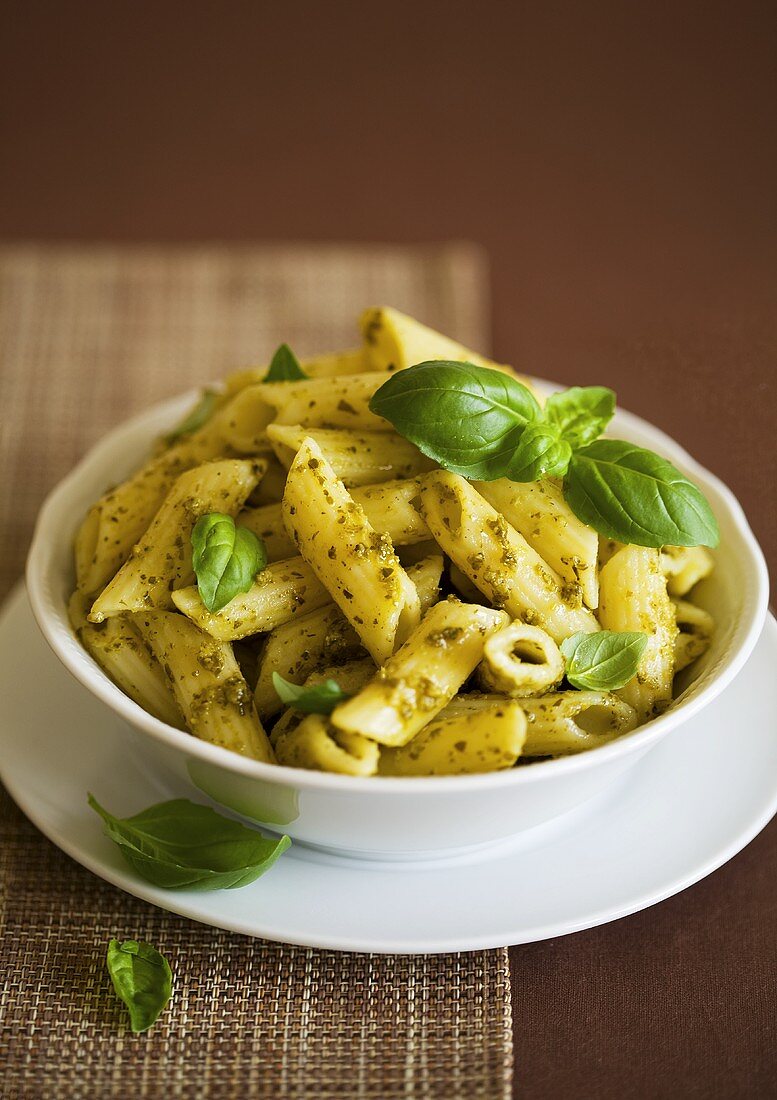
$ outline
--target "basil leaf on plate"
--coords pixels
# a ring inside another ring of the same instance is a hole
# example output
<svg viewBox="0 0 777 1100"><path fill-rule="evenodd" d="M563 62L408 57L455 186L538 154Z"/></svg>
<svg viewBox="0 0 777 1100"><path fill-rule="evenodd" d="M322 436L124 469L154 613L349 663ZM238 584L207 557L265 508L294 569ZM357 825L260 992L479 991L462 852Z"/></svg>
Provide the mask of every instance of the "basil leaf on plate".
<svg viewBox="0 0 777 1100"><path fill-rule="evenodd" d="M680 473L669 461L650 451L623 441L602 439L574 452L564 482L564 496L576 516L603 535L625 543L656 547L667 545L701 545L716 547L719 541L718 526L709 504L699 489Z"/></svg>
<svg viewBox="0 0 777 1100"><path fill-rule="evenodd" d="M604 430L614 414L616 395L611 389L599 386L588 387L572 387L562 392L554 393L547 399L543 411L544 418L548 424L555 426L564 439L574 448L578 448L594 441Z"/></svg>
<svg viewBox="0 0 777 1100"><path fill-rule="evenodd" d="M333 679L327 679L321 683L305 687L293 684L280 676L277 672L273 672L272 677L273 687L284 704L307 714L330 715L336 706L350 698L349 694L345 693Z"/></svg>
<svg viewBox="0 0 777 1100"><path fill-rule="evenodd" d="M620 689L634 677L648 641L648 636L640 632L621 632L599 631L592 633L576 633L563 641L560 650L566 661L566 677L575 688L608 691Z"/></svg>
<svg viewBox="0 0 777 1100"><path fill-rule="evenodd" d="M510 461L506 476L515 482L532 482L546 476L562 476L567 470L572 452L570 444L560 437L556 429L543 423L533 423L526 426Z"/></svg>
<svg viewBox="0 0 777 1100"><path fill-rule="evenodd" d="M419 364L392 375L370 399L370 410L390 422L399 433L442 467L474 480L493 480L506 475L526 425L541 418L540 407L528 388L505 373L466 362L432 361Z"/></svg>
<svg viewBox="0 0 777 1100"><path fill-rule="evenodd" d="M160 887L199 890L234 889L249 884L266 872L291 843L287 836L269 839L254 829L221 815L209 807L186 799L177 799L156 804L129 818L119 819L103 808L90 793L89 804L104 820L107 835L118 845L129 865L145 879Z"/></svg>
<svg viewBox="0 0 777 1100"><path fill-rule="evenodd" d="M257 573L263 570L267 564L267 553L263 541L247 528L237 526L231 516L219 513L210 513L199 518L192 531L192 561L200 597L209 611L218 612L238 594L249 590Z"/></svg>
<svg viewBox="0 0 777 1100"><path fill-rule="evenodd" d="M309 377L302 369L298 360L288 344L284 343L278 347L272 358L268 372L263 382L274 382L304 380Z"/></svg>
<svg viewBox="0 0 777 1100"><path fill-rule="evenodd" d="M210 418L218 403L219 395L215 390L205 390L199 402L179 425L174 430L164 437L166 443L171 444L181 437L192 433L204 425Z"/></svg>
<svg viewBox="0 0 777 1100"><path fill-rule="evenodd" d="M109 944L107 955L107 966L116 993L128 1008L131 1027L134 1032L143 1032L152 1026L170 999L172 990L172 974L168 962L154 947L142 941L129 940L120 944L118 940L112 939Z"/></svg>

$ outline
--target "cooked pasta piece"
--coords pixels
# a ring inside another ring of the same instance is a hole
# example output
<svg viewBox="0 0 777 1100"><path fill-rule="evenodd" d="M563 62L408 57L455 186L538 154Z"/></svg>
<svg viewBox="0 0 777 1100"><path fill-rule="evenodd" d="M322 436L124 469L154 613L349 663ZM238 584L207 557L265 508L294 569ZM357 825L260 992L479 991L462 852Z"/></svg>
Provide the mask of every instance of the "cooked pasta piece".
<svg viewBox="0 0 777 1100"><path fill-rule="evenodd" d="M640 660L636 676L616 693L635 709L642 723L662 712L671 701L674 670L674 649L677 632L674 609L667 592L667 584L661 569L659 550L652 548L628 545L614 554L600 572L600 597L599 620L603 629L614 631L641 631L648 635L647 646Z"/></svg>
<svg viewBox="0 0 777 1100"><path fill-rule="evenodd" d="M661 564L667 579L667 587L670 597L681 597L687 594L698 582L711 574L714 567L714 559L708 550L702 546L688 547L664 546L661 552Z"/></svg>
<svg viewBox="0 0 777 1100"><path fill-rule="evenodd" d="M201 465L181 475L169 493L152 522L129 558L95 601L89 617L92 622L101 622L108 616L152 607L169 608L173 606L171 593L174 585L185 585L193 581L191 537L192 528L199 517L210 512L219 512L235 516L265 469L261 460L238 460L230 459Z"/></svg>
<svg viewBox="0 0 777 1100"><path fill-rule="evenodd" d="M285 525L294 538L301 555L311 566L360 637L364 646L378 664L384 663L420 622L420 602L415 586L398 560L389 536L374 531L360 506L355 503L314 440L306 438L292 463L282 504Z"/></svg>
<svg viewBox="0 0 777 1100"><path fill-rule="evenodd" d="M258 485L251 495L248 503L252 506L262 506L272 503L279 503L284 491L287 474L287 468L281 464L274 454L269 456L262 456L262 461L266 462L267 468Z"/></svg>
<svg viewBox="0 0 777 1100"><path fill-rule="evenodd" d="M405 746L397 748L382 748L378 768L378 774L392 776L426 776L483 773L513 767L520 755L526 736L527 722L521 704L508 699L500 699L487 708L469 710L456 706L456 700L446 707Z"/></svg>
<svg viewBox="0 0 777 1100"><path fill-rule="evenodd" d="M196 585L176 590L171 594L175 606L205 632L222 641L232 641L270 630L330 602L331 597L308 564L300 556L268 565L257 577L248 592L238 594L219 612L209 612L202 602Z"/></svg>
<svg viewBox="0 0 777 1100"><path fill-rule="evenodd" d="M429 537L428 529L419 513L410 503L418 491L418 480L399 480L353 489L351 495L354 501L362 507L369 523L375 531L387 534L395 546L419 543ZM280 503L264 505L256 508L247 508L240 514L238 522L251 530L264 540L270 561L278 560L295 554L295 544L285 528Z"/></svg>
<svg viewBox="0 0 777 1100"><path fill-rule="evenodd" d="M162 668L146 647L141 636L127 616L116 616L100 624L92 624L86 619L90 600L77 591L70 600L69 611L71 622L85 648L103 670L121 690L146 711L162 721L179 729L185 729L185 722Z"/></svg>
<svg viewBox="0 0 777 1100"><path fill-rule="evenodd" d="M576 632L594 632L599 626L590 611L582 607L578 586L571 587L561 580L519 533L461 476L440 469L421 478L419 507L435 540L456 565L495 606L507 610L512 617L542 628L557 642Z"/></svg>
<svg viewBox="0 0 777 1100"><path fill-rule="evenodd" d="M482 660L477 671L478 681L485 691L493 691L517 698L542 695L555 688L563 678L565 670L565 662L556 643L544 630L515 621L487 639Z"/></svg>
<svg viewBox="0 0 777 1100"><path fill-rule="evenodd" d="M709 648L715 624L712 616L699 606L684 600L676 599L673 603L678 631L675 640L673 670L675 674L685 668L704 653Z"/></svg>
<svg viewBox="0 0 777 1100"><path fill-rule="evenodd" d="M392 432L349 431L344 429L306 429L302 427L271 424L267 430L273 448L280 461L288 468L305 439L312 438L318 445L338 476L348 487L370 485L402 478L412 478L434 466L413 444Z"/></svg>
<svg viewBox="0 0 777 1100"><path fill-rule="evenodd" d="M388 746L404 745L435 717L453 697L481 659L485 640L509 620L505 613L480 606L460 603L454 596L433 606L406 642L384 665L361 692L335 709L331 718L332 724L342 731L360 733Z"/></svg>
<svg viewBox="0 0 777 1100"><path fill-rule="evenodd" d="M230 646L216 641L201 631L183 616L165 610L136 613L131 619L149 648L167 674L170 685L190 731L199 738L260 761L274 762L274 754L255 710L252 694L242 675Z"/></svg>
<svg viewBox="0 0 777 1100"><path fill-rule="evenodd" d="M599 537L596 532L577 518L566 503L560 483L550 479L530 483L516 482L504 478L488 482L473 482L474 486L481 494L559 575L567 584L579 586L584 603L594 610L598 605L598 571L597 558Z"/></svg>
<svg viewBox="0 0 777 1100"><path fill-rule="evenodd" d="M600 746L634 729L638 723L638 716L633 708L613 693L596 691L564 691L546 695L540 698L528 698L520 700L527 719L526 739L523 748L523 755L528 757L569 755Z"/></svg>
<svg viewBox="0 0 777 1100"><path fill-rule="evenodd" d="M278 713L283 707L273 685L271 673L276 672L286 679L298 684L323 665L336 665L362 655L363 649L360 637L336 605L328 604L315 611L278 627L269 634L260 657L255 697L258 712L263 719ZM441 556L435 555L408 568L408 574L416 587L423 613L438 600L440 579L443 563Z"/></svg>
<svg viewBox="0 0 777 1100"><path fill-rule="evenodd" d="M300 362L303 373L312 379L329 378L366 372L371 370L364 347L318 356ZM248 368L232 373L225 380L227 393L231 394L250 385L264 382L269 369L269 364L260 367Z"/></svg>

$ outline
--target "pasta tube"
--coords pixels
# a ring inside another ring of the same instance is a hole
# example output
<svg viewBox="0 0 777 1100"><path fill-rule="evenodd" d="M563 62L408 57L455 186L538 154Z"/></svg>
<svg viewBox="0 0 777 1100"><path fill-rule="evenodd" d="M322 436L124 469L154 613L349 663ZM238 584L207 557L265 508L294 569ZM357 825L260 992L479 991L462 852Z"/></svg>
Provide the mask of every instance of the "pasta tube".
<svg viewBox="0 0 777 1100"><path fill-rule="evenodd" d="M567 755L598 747L634 729L638 723L637 714L633 708L613 693L596 691L566 691L546 695L540 698L520 700L527 718L527 733L522 755L530 757Z"/></svg>
<svg viewBox="0 0 777 1100"><path fill-rule="evenodd" d="M496 607L504 608L512 617L542 628L557 642L576 632L594 632L599 627L591 612L581 606L579 589L564 583L527 542L463 477L446 471L434 471L421 479L419 508L435 540L456 565Z"/></svg>
<svg viewBox="0 0 777 1100"><path fill-rule="evenodd" d="M674 674L685 668L705 652L709 647L714 629L714 620L710 614L696 605L684 600L674 600L675 619L678 630L675 640L674 651Z"/></svg>
<svg viewBox="0 0 777 1100"><path fill-rule="evenodd" d="M698 582L711 574L714 567L714 559L708 550L702 546L686 547L664 546L661 552L661 566L667 578L667 587L670 597L681 597L687 594Z"/></svg>
<svg viewBox="0 0 777 1100"><path fill-rule="evenodd" d="M450 704L428 725L403 747L381 749L378 774L392 776L421 776L483 773L513 767L520 755L526 737L527 721L523 710L518 702L502 699L483 709L467 711Z"/></svg>
<svg viewBox="0 0 777 1100"><path fill-rule="evenodd" d="M420 602L415 586L399 562L389 537L374 531L360 506L355 503L314 440L306 438L292 463L282 504L284 520L302 555L348 619L377 664L384 663L420 622Z"/></svg>
<svg viewBox="0 0 777 1100"><path fill-rule="evenodd" d="M492 691L515 697L522 697L543 695L557 686L563 678L565 671L565 662L556 644L548 634L538 628L515 621L487 639L484 648L483 659L477 669L479 682L485 691Z"/></svg>
<svg viewBox="0 0 777 1100"><path fill-rule="evenodd" d="M89 616L92 622L101 622L109 616L150 607L172 608L171 591L176 584L189 584L194 578L192 567L191 532L198 517L216 511L235 516L261 476L265 465L259 460L229 460L206 464L181 474L146 531L126 562L96 600Z"/></svg>
<svg viewBox="0 0 777 1100"><path fill-rule="evenodd" d="M174 694L191 732L199 738L260 761L274 762L274 754L255 711L252 694L242 675L230 645L216 642L182 616L162 610L135 614L132 620L159 663L166 672Z"/></svg>
<svg viewBox="0 0 777 1100"><path fill-rule="evenodd" d="M401 746L409 741L434 718L453 697L481 659L485 640L508 621L506 613L475 605L465 604L452 597L433 606L407 641L386 663L359 694L336 708L331 717L332 724L343 731L361 733L387 746Z"/></svg>
<svg viewBox="0 0 777 1100"><path fill-rule="evenodd" d="M218 612L209 612L202 602L196 585L176 590L171 594L174 605L205 632L222 641L231 641L270 630L330 602L330 595L316 577L309 565L299 556L270 565L258 575L248 592L239 594Z"/></svg>
<svg viewBox="0 0 777 1100"><path fill-rule="evenodd" d="M505 478L487 482L473 482L474 486L481 494L559 575L568 585L579 586L584 603L592 609L598 606L598 576L597 559L599 538L596 532L576 517L564 499L560 484L550 479L528 483L513 482Z"/></svg>
<svg viewBox="0 0 777 1100"><path fill-rule="evenodd" d="M282 704L273 686L272 673L276 672L286 679L298 684L323 665L336 665L362 654L362 643L357 633L336 605L328 604L318 610L280 626L269 634L260 658L255 694L257 709L262 718L270 717L282 710ZM438 600L443 559L437 554L408 568L408 574L416 587L423 613Z"/></svg>
<svg viewBox="0 0 777 1100"><path fill-rule="evenodd" d="M603 629L615 631L641 631L648 635L648 644L640 660L636 676L616 693L637 711L641 723L662 712L671 701L674 670L674 650L677 631L674 608L668 595L666 580L661 570L659 550L629 545L616 552L600 572L600 598L599 619Z"/></svg>
<svg viewBox="0 0 777 1100"><path fill-rule="evenodd" d="M366 372L370 369L364 348L359 348L322 355L301 361L300 366L309 379L330 378ZM244 369L230 374L225 381L227 393L232 394L250 385L264 382L269 369L269 364L264 366Z"/></svg>
<svg viewBox="0 0 777 1100"><path fill-rule="evenodd" d="M412 444L393 432L350 431L343 429L306 429L302 427L271 424L266 431L279 461L288 468L305 439L310 438L316 442L340 479L347 487L369 485L401 478L410 478L432 468L433 464Z"/></svg>

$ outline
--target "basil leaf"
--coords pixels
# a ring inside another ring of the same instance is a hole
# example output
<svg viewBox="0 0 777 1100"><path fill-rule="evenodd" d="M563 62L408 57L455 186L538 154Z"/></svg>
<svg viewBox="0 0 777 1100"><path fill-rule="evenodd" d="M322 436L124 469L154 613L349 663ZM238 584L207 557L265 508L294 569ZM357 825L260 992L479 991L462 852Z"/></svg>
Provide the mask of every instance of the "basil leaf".
<svg viewBox="0 0 777 1100"><path fill-rule="evenodd" d="M640 632L621 632L600 631L593 633L576 633L563 641L559 649L566 660L566 677L575 688L594 690L617 690L630 681L636 673L639 663L648 641L648 636Z"/></svg>
<svg viewBox="0 0 777 1100"><path fill-rule="evenodd" d="M218 612L237 595L250 589L255 576L267 566L267 552L263 541L247 528L237 527L232 516L219 513L210 513L199 518L192 531L192 562L201 598L208 611Z"/></svg>
<svg viewBox="0 0 777 1100"><path fill-rule="evenodd" d="M432 361L419 364L394 374L374 394L369 405L371 411L389 421L399 433L444 468L474 480L492 480L505 476L526 424L541 419L540 407L528 389L505 373L466 362Z"/></svg>
<svg viewBox="0 0 777 1100"><path fill-rule="evenodd" d="M616 397L615 393L609 388L597 386L588 387L572 387L562 392L552 394L546 402L543 411L545 420L557 428L562 437L574 448L581 447L594 441L604 430L614 414Z"/></svg>
<svg viewBox="0 0 777 1100"><path fill-rule="evenodd" d="M319 684L306 687L296 685L284 679L277 672L273 672L272 677L273 685L279 697L284 704L307 714L330 715L336 706L350 698L349 694L345 693L334 680L328 679Z"/></svg>
<svg viewBox="0 0 777 1100"><path fill-rule="evenodd" d="M268 372L263 382L273 382L303 380L309 377L302 369L298 360L289 346L284 343L279 346L272 358Z"/></svg>
<svg viewBox="0 0 777 1100"><path fill-rule="evenodd" d="M199 890L233 889L249 884L266 872L291 843L287 836L269 839L253 829L223 816L207 806L182 799L162 802L126 819L118 819L101 807L90 793L89 804L102 818L106 826L106 833L119 847L130 866L143 877L158 887Z"/></svg>
<svg viewBox="0 0 777 1100"><path fill-rule="evenodd" d="M506 476L516 482L534 482L545 476L562 476L567 470L572 452L569 443L562 439L556 429L543 423L527 424L523 432L509 464Z"/></svg>
<svg viewBox="0 0 777 1100"><path fill-rule="evenodd" d="M181 437L192 433L204 425L210 418L218 403L219 396L216 391L205 390L199 402L175 429L164 437L165 443L171 444Z"/></svg>
<svg viewBox="0 0 777 1100"><path fill-rule="evenodd" d="M107 966L116 993L128 1008L133 1032L143 1032L152 1026L170 999L172 988L172 973L167 960L152 946L142 941L130 940L120 944L118 940L112 939L109 944L107 955Z"/></svg>
<svg viewBox="0 0 777 1100"><path fill-rule="evenodd" d="M623 441L605 439L597 441L573 453L564 484L564 495L572 510L579 519L605 536L622 542L646 546L680 545L687 546L701 545L716 547L719 541L719 529L711 509L703 494L668 461L650 451Z"/></svg>

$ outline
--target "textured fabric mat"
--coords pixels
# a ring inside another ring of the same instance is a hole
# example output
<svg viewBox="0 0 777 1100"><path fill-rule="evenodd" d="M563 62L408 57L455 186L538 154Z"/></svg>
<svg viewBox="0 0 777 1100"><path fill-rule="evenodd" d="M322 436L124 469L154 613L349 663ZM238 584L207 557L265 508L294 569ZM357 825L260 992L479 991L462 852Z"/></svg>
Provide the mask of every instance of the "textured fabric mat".
<svg viewBox="0 0 777 1100"><path fill-rule="evenodd" d="M0 1096L9 1100L118 1097L253 1098L499 1098L509 1096L512 1059L510 989L506 951L411 957L351 955L277 945L214 930L151 907L92 876L46 842L0 790ZM256 248L141 249L12 247L0 250L0 544L0 595L8 590L21 569L35 514L46 492L96 439L133 411L244 364L263 362L283 339L301 355L358 343L353 319L366 304L391 303L469 343L484 347L487 284L481 254L465 244L424 248L271 246ZM110 985L103 959L109 938L146 938L168 955L175 974L173 1001L151 1033L134 1037Z"/></svg>

